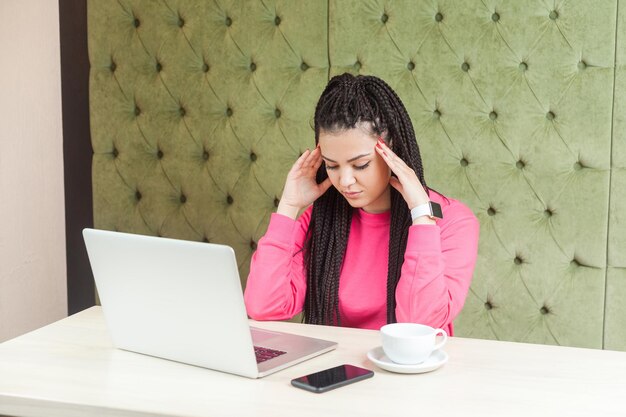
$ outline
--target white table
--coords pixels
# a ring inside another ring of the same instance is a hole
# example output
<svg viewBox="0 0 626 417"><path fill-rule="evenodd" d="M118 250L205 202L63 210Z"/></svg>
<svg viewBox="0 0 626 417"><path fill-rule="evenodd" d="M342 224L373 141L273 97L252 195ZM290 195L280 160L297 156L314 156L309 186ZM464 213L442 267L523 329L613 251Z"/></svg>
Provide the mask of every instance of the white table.
<svg viewBox="0 0 626 417"><path fill-rule="evenodd" d="M626 352L606 351L457 338L450 338L445 349L450 358L445 366L431 373L412 375L395 374L379 369L366 358L366 352L379 344L379 333L374 331L306 325L283 322L257 322L258 327L292 332L338 341L339 349L258 380L254 380L115 349L111 344L100 308L94 307L0 345L0 415L35 416L142 416L152 415L183 416L410 416L626 416ZM290 379L343 363L349 363L374 370L375 377L323 394L315 394L291 387Z"/></svg>

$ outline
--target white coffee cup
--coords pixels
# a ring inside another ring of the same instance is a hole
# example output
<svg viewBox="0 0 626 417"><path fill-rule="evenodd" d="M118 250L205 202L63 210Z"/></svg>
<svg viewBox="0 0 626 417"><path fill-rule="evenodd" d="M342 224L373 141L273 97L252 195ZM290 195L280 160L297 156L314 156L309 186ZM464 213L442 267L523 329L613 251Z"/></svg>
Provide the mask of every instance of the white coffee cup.
<svg viewBox="0 0 626 417"><path fill-rule="evenodd" d="M432 352L444 346L447 340L447 333L442 329L415 323L393 323L382 326L380 330L382 338L382 348L388 358L395 363L408 365L422 363L430 356ZM444 338L438 343L436 343L436 336L440 335Z"/></svg>

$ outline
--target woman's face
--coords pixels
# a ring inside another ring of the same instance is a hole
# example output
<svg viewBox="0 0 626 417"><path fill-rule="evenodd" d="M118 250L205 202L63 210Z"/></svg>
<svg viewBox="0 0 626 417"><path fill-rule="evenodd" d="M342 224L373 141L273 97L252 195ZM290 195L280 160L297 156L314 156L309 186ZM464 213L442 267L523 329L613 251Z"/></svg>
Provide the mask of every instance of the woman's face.
<svg viewBox="0 0 626 417"><path fill-rule="evenodd" d="M354 128L333 133L320 131L319 138L319 145L329 178L332 184L346 199L353 208L361 208L370 213L379 213L391 209L390 199L389 180L391 172L388 166L374 149L377 142L377 138L367 133L364 129Z"/></svg>

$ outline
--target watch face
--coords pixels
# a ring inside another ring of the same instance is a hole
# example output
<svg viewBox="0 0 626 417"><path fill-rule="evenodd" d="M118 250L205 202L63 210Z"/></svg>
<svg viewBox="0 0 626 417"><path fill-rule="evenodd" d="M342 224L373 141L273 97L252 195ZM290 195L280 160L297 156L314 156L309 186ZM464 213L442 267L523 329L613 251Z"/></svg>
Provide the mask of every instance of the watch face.
<svg viewBox="0 0 626 417"><path fill-rule="evenodd" d="M432 216L437 218L442 219L443 217L442 210L440 204L433 202L431 202Z"/></svg>

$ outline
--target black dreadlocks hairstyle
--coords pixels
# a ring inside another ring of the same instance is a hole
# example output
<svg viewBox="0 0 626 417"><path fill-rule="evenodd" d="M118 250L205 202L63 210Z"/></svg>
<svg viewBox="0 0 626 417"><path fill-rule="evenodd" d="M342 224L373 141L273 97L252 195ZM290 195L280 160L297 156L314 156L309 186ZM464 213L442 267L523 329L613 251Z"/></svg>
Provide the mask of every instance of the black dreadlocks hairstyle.
<svg viewBox="0 0 626 417"><path fill-rule="evenodd" d="M346 73L332 78L323 92L316 107L314 119L315 139L317 145L321 131L331 133L354 128L363 124L369 125L372 133L378 136L386 134L385 140L395 154L414 170L421 183L428 192L424 177L422 162L412 123L402 102L389 85L375 76L356 76ZM341 325L338 304L339 276L347 244L352 216L352 208L345 199L333 186L314 202L305 247L305 265L307 276L307 291L304 307L304 321L312 324ZM391 186L391 205L387 289L387 323L395 322L395 291L400 275L406 247L409 227L412 223L409 209L401 194ZM324 163L317 172L316 179L319 184L328 177Z"/></svg>

